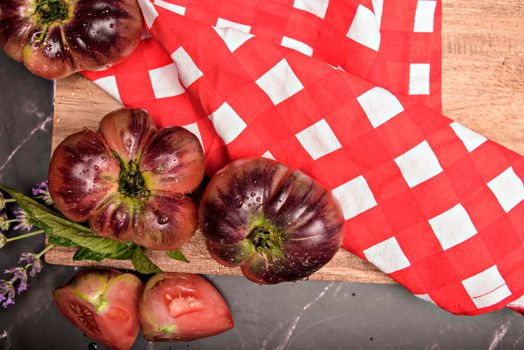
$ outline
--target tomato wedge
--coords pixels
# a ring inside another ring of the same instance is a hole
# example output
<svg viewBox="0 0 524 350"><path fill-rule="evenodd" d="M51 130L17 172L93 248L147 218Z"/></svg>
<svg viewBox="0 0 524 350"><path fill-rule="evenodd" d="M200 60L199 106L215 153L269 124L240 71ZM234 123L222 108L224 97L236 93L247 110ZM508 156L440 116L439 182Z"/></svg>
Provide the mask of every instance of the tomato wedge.
<svg viewBox="0 0 524 350"><path fill-rule="evenodd" d="M74 277L70 282L63 287L56 289L53 294L53 298L59 310L65 317L90 338L116 350L126 350L131 348L139 331L139 325L136 305L143 286L141 281L134 275L127 273L122 273L115 270L99 270L91 269L83 272Z"/></svg>
<svg viewBox="0 0 524 350"><path fill-rule="evenodd" d="M144 337L150 341L188 341L218 334L233 328L234 324L229 308L223 298L213 285L198 275L187 273L159 273L152 277L146 284L139 306L139 315Z"/></svg>

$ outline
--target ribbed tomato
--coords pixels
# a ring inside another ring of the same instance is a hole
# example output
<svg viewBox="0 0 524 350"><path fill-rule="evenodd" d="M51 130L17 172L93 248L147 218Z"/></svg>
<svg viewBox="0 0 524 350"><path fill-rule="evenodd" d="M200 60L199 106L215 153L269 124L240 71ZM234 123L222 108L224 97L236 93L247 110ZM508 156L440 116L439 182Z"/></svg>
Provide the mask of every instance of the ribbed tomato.
<svg viewBox="0 0 524 350"><path fill-rule="evenodd" d="M234 326L232 317L228 307L221 295L209 282L196 274L182 273L159 273L153 277L146 283L139 307L140 320L144 337L150 341L188 341L221 333L230 329Z"/></svg>
<svg viewBox="0 0 524 350"><path fill-rule="evenodd" d="M22 63L33 73L48 79L59 79L80 70L95 70L116 63L129 55L139 43L143 30L143 21L137 0L1 0L0 5L0 46L8 56Z"/></svg>
<svg viewBox="0 0 524 350"><path fill-rule="evenodd" d="M97 234L121 241L132 241L147 248L161 250L176 250L190 239L197 226L197 209L193 199L186 195L198 187L204 177L204 160L202 148L197 137L182 127L170 127L157 130L146 112L142 110L119 109L105 116L100 123L99 131L85 130L67 137L54 151L49 168L49 190L57 208L68 218L76 222L89 221L92 230Z"/></svg>
<svg viewBox="0 0 524 350"><path fill-rule="evenodd" d="M199 210L199 225L206 238L207 246L212 257L225 266L240 266L245 276L252 281L263 284L271 284L305 278L319 269L332 259L342 243L344 220L341 209L332 194L312 178L297 170L292 170L281 164L269 159L261 158L233 161L214 175L204 193Z"/></svg>

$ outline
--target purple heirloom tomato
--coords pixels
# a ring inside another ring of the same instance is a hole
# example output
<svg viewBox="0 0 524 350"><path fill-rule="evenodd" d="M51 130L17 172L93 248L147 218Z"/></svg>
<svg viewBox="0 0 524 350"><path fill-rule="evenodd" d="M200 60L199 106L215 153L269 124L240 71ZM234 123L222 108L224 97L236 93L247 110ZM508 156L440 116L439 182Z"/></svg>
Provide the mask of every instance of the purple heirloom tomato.
<svg viewBox="0 0 524 350"><path fill-rule="evenodd" d="M205 190L199 209L199 225L206 239L207 246L212 257L220 263L227 266L241 266L242 272L248 279L261 284L273 284L286 281L292 281L307 277L319 269L332 259L342 243L344 220L341 209L331 193L310 177L297 170L293 171L281 164L265 158L257 158L245 160L237 160L216 173Z"/></svg>
<svg viewBox="0 0 524 350"><path fill-rule="evenodd" d="M59 79L81 70L96 70L118 62L129 55L138 44L143 32L143 21L137 0L1 0L0 5L0 45L9 57L24 64L32 73L48 79Z"/></svg>
<svg viewBox="0 0 524 350"><path fill-rule="evenodd" d="M105 116L100 123L98 132L86 129L68 137L57 147L52 156L49 172L49 190L57 208L69 219L78 222L88 221L94 233L120 241L132 241L147 248L161 250L176 250L190 239L197 227L197 208L192 198L186 196L199 186L204 177L204 158L202 148L197 137L182 127L170 127L157 130L144 110L120 109Z"/></svg>

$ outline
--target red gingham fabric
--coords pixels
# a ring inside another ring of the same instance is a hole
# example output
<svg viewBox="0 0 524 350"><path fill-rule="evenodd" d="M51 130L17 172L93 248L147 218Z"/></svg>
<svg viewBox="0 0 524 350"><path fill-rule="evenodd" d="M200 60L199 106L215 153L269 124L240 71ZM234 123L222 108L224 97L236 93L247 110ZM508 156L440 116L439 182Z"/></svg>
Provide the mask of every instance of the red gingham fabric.
<svg viewBox="0 0 524 350"><path fill-rule="evenodd" d="M426 0L389 1L341 0L139 0L150 35L126 62L101 72L85 72L86 76L128 106L148 109L160 125L183 125L199 137L205 150L207 172L211 175L231 160L251 156L266 156L307 172L330 189L341 204L346 219L344 248L373 263L416 295L453 313L474 315L502 308L512 302L517 312L524 304L518 300L524 293L524 161L522 157L441 115L441 84L440 1Z"/></svg>

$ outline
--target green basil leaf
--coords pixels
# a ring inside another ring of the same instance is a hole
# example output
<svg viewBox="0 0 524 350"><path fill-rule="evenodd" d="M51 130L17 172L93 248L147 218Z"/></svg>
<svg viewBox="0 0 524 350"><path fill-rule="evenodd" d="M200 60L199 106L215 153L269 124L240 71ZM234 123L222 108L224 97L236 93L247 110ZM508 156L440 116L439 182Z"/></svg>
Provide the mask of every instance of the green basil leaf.
<svg viewBox="0 0 524 350"><path fill-rule="evenodd" d="M75 261L86 260L91 260L99 262L105 258L102 254L94 252L86 248L81 247L77 250L72 259Z"/></svg>
<svg viewBox="0 0 524 350"><path fill-rule="evenodd" d="M161 269L150 260L145 253L143 247L136 246L131 260L134 267L139 273L146 274L150 274L154 273L161 272Z"/></svg>
<svg viewBox="0 0 524 350"><path fill-rule="evenodd" d="M184 262L188 263L190 262L187 258L182 252L178 250L173 250L175 251L169 251L165 253L170 257L170 258Z"/></svg>
<svg viewBox="0 0 524 350"><path fill-rule="evenodd" d="M78 246L71 241L67 239L55 236L49 235L48 238L49 243L50 243L56 246L69 247L75 247Z"/></svg>
<svg viewBox="0 0 524 350"><path fill-rule="evenodd" d="M102 254L83 247L79 248L73 257L73 260L77 261L80 260L93 260L98 262L104 259L123 260L127 260L131 259L133 255L136 248L135 244L131 242L122 243L115 253L111 254Z"/></svg>
<svg viewBox="0 0 524 350"><path fill-rule="evenodd" d="M92 250L92 251L106 256L119 253L129 248L124 243L120 243L107 238L95 236L92 231L88 228L79 224L69 221L50 209L32 199L18 192L0 185L0 188L7 192L27 214L29 222L34 225L45 231L48 236L53 236L69 240L72 244Z"/></svg>

